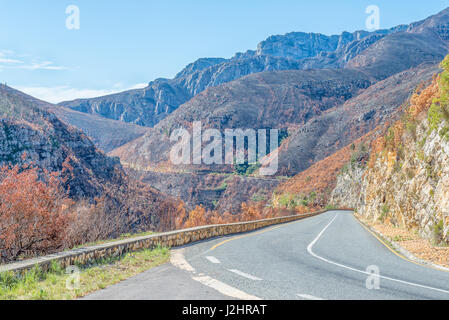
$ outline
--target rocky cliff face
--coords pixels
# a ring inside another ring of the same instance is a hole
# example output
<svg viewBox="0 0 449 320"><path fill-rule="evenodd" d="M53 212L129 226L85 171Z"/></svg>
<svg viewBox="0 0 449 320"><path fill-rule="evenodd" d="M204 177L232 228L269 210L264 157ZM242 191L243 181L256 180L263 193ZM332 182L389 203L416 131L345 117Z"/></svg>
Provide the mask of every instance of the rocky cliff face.
<svg viewBox="0 0 449 320"><path fill-rule="evenodd" d="M363 31L351 33L346 32L340 35L329 36L312 33L292 33L270 37L259 44L257 50L244 53L237 53L232 59L212 58L202 58L184 68L174 79L158 79L149 83L149 86L143 89L129 91L104 97L89 99L81 99L60 104L77 111L98 115L111 119L134 123L140 125L152 127L188 100L208 88L238 79L247 75L266 71L285 70L300 70L316 68L343 68L351 59L359 54L364 50L387 35L405 30L408 26L401 26L387 30L380 30L372 33Z"/></svg>
<svg viewBox="0 0 449 320"><path fill-rule="evenodd" d="M33 162L37 166L50 172L61 171L64 161L68 160L73 169L73 175L68 181L71 196L75 198L91 198L101 195L107 186L120 184L123 178L124 173L118 159L111 158L95 147L91 140L79 130L60 121L55 114L45 109L46 104L43 102L3 85L0 85L0 164L17 164Z"/></svg>
<svg viewBox="0 0 449 320"><path fill-rule="evenodd" d="M438 242L449 241L449 115L446 96L448 88L444 78L448 76L448 69L446 69L439 80L434 80L428 87L412 97L410 106L401 119L393 124L382 137L378 138L372 146L370 160L366 163L354 161L345 168L338 179L337 185L332 194L331 204L356 208L359 213L368 218L416 230L424 237Z"/></svg>

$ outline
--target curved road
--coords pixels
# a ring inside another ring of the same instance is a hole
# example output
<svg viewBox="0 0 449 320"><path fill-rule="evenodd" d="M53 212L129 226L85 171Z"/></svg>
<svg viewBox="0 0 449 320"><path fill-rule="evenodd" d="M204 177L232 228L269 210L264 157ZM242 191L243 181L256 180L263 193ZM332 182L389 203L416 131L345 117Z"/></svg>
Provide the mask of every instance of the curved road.
<svg viewBox="0 0 449 320"><path fill-rule="evenodd" d="M314 217L245 234L212 239L173 250L172 263L155 268L115 285L87 296L86 299L289 299L449 299L449 273L407 261L397 255L380 242L353 217L351 212L339 211L332 211Z"/></svg>

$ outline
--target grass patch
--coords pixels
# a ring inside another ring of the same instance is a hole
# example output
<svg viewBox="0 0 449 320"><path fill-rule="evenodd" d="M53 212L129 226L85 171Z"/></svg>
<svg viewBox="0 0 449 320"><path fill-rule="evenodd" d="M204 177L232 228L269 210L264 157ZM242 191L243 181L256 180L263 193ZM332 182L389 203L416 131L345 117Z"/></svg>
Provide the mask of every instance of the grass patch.
<svg viewBox="0 0 449 320"><path fill-rule="evenodd" d="M0 274L0 300L69 300L84 296L90 293L107 287L164 263L169 260L169 248L157 248L152 250L148 249L126 254L121 257L111 258L105 259L89 266L79 267L79 286L73 285L77 282L70 282L71 279L77 279L74 275L66 274L66 270L60 267L59 263L53 263L48 272L42 272L39 268L35 268L22 275L15 275L10 272Z"/></svg>

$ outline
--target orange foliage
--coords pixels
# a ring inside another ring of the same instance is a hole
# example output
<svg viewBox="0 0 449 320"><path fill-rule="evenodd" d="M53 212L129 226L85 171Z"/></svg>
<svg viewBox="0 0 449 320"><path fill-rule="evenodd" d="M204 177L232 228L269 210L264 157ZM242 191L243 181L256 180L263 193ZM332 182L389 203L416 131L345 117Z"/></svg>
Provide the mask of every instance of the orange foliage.
<svg viewBox="0 0 449 320"><path fill-rule="evenodd" d="M38 169L29 165L11 167L7 166L0 168L0 261L11 261L23 256L29 256L56 251L63 249L69 225L73 218L69 211L73 204L62 187L60 175L56 173L49 173L45 171L39 175Z"/></svg>
<svg viewBox="0 0 449 320"><path fill-rule="evenodd" d="M373 168L379 153L384 149L386 145L386 141L384 136L379 136L379 137L372 141L371 146L370 159L369 157L368 166L369 168Z"/></svg>
<svg viewBox="0 0 449 320"><path fill-rule="evenodd" d="M303 212L278 208L266 207L264 202L255 202L251 203L242 203L240 215L233 215L228 212L221 214L217 211L207 211L201 206L197 206L194 210L190 211L188 217L184 216L179 217L178 221L183 221L177 227L177 229L219 224L226 224L240 222L252 221L298 214L309 212L309 209Z"/></svg>
<svg viewBox="0 0 449 320"><path fill-rule="evenodd" d="M260 220L265 218L263 214L263 204L261 203L255 204L257 205L252 205L252 206L245 203L242 203L241 208L241 212L240 217L241 215L241 221L251 221Z"/></svg>
<svg viewBox="0 0 449 320"><path fill-rule="evenodd" d="M411 96L410 103L409 112L414 120L421 112L428 110L431 105L434 98L437 97L439 90L438 82L439 76L434 78L430 85L425 88L424 90L420 91L418 87L417 91Z"/></svg>
<svg viewBox="0 0 449 320"><path fill-rule="evenodd" d="M319 203L315 204L322 206L326 204L331 191L335 186L338 174L344 165L348 163L351 157L351 146L348 145L326 158L314 164L306 170L296 175L279 186L276 191L278 193L284 193L308 195L313 192L320 196ZM354 144L356 147L372 139L376 130L375 129L359 139ZM310 208L303 208L299 210L313 210ZM314 207L314 209L319 207Z"/></svg>
<svg viewBox="0 0 449 320"><path fill-rule="evenodd" d="M387 122L385 125L385 129L388 133L375 139L371 144L371 149L370 158L368 162L368 167L373 168L376 160L381 152L387 149L388 151L395 152L397 151L402 142L404 131L406 124L405 122L414 122L418 117L421 114L428 111L434 99L438 98L440 89L438 84L440 76L435 75L429 85L425 88L425 83L420 84L410 99L410 106L405 111L405 119L395 122L391 127Z"/></svg>
<svg viewBox="0 0 449 320"><path fill-rule="evenodd" d="M206 210L201 206L197 206L194 210L190 211L188 218L185 222L183 227L186 228L190 228L205 225L207 224L206 214Z"/></svg>

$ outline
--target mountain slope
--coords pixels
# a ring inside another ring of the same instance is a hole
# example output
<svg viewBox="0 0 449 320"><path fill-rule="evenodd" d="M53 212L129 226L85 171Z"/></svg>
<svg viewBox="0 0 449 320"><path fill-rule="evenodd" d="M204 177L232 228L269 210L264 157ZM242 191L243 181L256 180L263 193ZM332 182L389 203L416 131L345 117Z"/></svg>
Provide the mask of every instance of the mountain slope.
<svg viewBox="0 0 449 320"><path fill-rule="evenodd" d="M399 73L373 85L354 98L350 99L340 106L313 119L290 135L279 151L279 157L280 175L293 175L306 169L312 164L327 157L341 148L350 144L383 123L394 120L398 115L399 108L411 95L417 85L432 78L433 74L438 73L438 65L424 65Z"/></svg>
<svg viewBox="0 0 449 320"><path fill-rule="evenodd" d="M121 121L113 120L91 114L84 113L60 106L52 105L48 105L47 108L56 114L60 119L73 126L82 130L86 135L90 137L97 147L106 153L123 145L141 136L147 132L148 128L140 126L130 123L126 123Z"/></svg>
<svg viewBox="0 0 449 320"><path fill-rule="evenodd" d="M371 145L369 162L354 162L339 176L336 187L332 193L331 202L337 205L349 205L357 209L358 213L370 220L419 232L421 236L430 240L435 244L445 243L449 242L448 210L449 206L449 142L449 112L448 108L449 90L449 57L443 62L444 72L427 86L418 87L401 119L391 124L386 132Z"/></svg>
<svg viewBox="0 0 449 320"><path fill-rule="evenodd" d="M148 87L107 96L90 99L82 99L61 103L61 105L81 112L99 115L108 118L152 127L184 103L204 90L254 73L278 70L297 70L356 67L362 68L377 79L382 80L394 74L417 66L422 63L441 61L447 51L449 12L447 9L422 21L406 25L402 25L386 30L378 30L374 32L358 31L351 33L345 32L340 35L329 36L313 33L292 32L285 35L272 36L258 44L257 50L238 53L231 59L213 58L202 58L189 65L173 79L157 79L149 83Z"/></svg>
<svg viewBox="0 0 449 320"><path fill-rule="evenodd" d="M143 136L111 152L111 155L119 156L123 163L135 168L155 168L159 166L165 166L169 160L170 149L173 144L170 140L170 135L174 129L181 127L188 129L194 121L201 121L204 128L215 128L221 130L232 128L249 128L256 129L271 128L286 129L290 126L302 125L317 116L334 107L343 103L371 85L371 79L362 72L347 70L325 70L287 71L265 72L252 75L215 87L208 89L183 105ZM191 166L190 170L199 170L198 166ZM179 167L173 169L181 170Z"/></svg>
<svg viewBox="0 0 449 320"><path fill-rule="evenodd" d="M128 91L122 93L91 99L82 99L61 103L60 105L82 112L100 115L107 118L129 122L152 127L184 103L207 88L216 86L254 73L277 70L299 70L315 68L342 68L349 59L386 35L404 30L407 26L400 26L389 30L380 30L372 33L363 31L351 33L346 32L341 35L328 36L320 34L292 33L282 36L272 36L258 45L257 51L249 51L236 54L232 59L210 58L200 59L186 67L173 79L157 79L149 84L148 88Z"/></svg>
<svg viewBox="0 0 449 320"><path fill-rule="evenodd" d="M40 169L46 169L51 172L56 171L61 171L64 161L69 160L69 164L73 167L73 176L68 182L71 196L77 198L91 198L101 195L107 186L119 184L123 181L124 173L118 160L109 157L95 147L91 140L79 130L60 121L55 114L47 110L47 104L6 86L0 84L0 164L10 163L14 164L33 161ZM21 157L26 154L25 160Z"/></svg>

